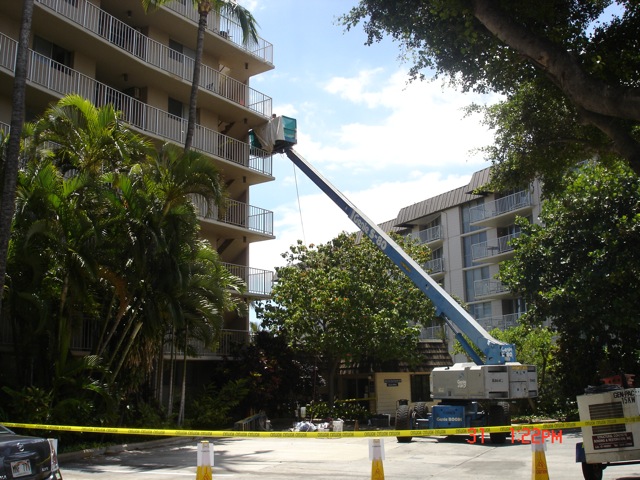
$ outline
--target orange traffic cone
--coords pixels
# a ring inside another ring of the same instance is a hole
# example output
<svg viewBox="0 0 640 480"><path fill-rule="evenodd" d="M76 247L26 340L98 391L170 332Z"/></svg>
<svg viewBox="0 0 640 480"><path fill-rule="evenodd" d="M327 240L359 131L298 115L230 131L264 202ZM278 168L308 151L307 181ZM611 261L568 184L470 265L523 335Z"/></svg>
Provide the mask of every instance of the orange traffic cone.
<svg viewBox="0 0 640 480"><path fill-rule="evenodd" d="M372 461L371 480L384 480L384 468L383 468L384 450L383 439L370 439L369 446L370 454L370 458Z"/></svg>
<svg viewBox="0 0 640 480"><path fill-rule="evenodd" d="M549 480L549 477L545 453L545 445L544 440L541 440L539 436L536 442L536 437L532 437L532 480Z"/></svg>
<svg viewBox="0 0 640 480"><path fill-rule="evenodd" d="M196 480L212 480L212 467L214 463L214 454L213 445L206 441L201 441L197 447L197 467Z"/></svg>

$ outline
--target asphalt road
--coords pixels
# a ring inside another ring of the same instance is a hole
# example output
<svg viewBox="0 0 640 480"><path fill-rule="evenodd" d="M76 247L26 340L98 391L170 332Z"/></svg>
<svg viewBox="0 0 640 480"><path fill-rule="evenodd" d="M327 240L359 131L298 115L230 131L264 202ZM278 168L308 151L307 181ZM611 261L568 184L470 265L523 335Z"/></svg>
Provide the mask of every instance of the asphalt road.
<svg viewBox="0 0 640 480"><path fill-rule="evenodd" d="M213 478L277 480L308 478L316 480L370 479L372 462L369 457L369 438L255 438L226 438L208 439L214 446ZM467 443L468 437L444 437L416 438L410 443L399 444L394 438L383 438L385 455L383 466L386 479L414 479L465 480L489 479L532 480L532 446L509 440L503 445L492 445L488 439L471 444ZM132 446L127 450L82 458L75 455L61 455L60 460L64 480L95 480L121 478L125 475L130 480L196 479L197 443L203 439L183 438ZM582 479L581 466L574 461L575 444L582 439L579 432L563 432L562 439L547 440L545 457L550 480ZM611 466L605 470L603 478L607 480L640 480L640 465Z"/></svg>

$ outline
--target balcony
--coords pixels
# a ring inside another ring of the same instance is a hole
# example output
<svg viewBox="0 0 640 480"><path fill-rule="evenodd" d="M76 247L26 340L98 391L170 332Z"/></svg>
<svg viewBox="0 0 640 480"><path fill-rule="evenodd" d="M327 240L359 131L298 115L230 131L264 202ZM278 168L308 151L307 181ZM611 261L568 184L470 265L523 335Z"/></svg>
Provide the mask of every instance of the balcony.
<svg viewBox="0 0 640 480"><path fill-rule="evenodd" d="M122 113L122 119L140 132L180 144L184 144L184 138L188 121L140 101L33 51L30 51L27 79L32 84L46 89L59 96L75 93L89 100L97 106L111 104ZM251 181L255 183L268 180L272 173L272 155L267 152L203 126L197 125L194 133L193 148L204 153L228 162L226 169L239 166L259 174L252 176ZM0 67L13 73L15 69L15 54L18 42L0 33ZM247 171L243 170L243 175L247 176Z"/></svg>
<svg viewBox="0 0 640 480"><path fill-rule="evenodd" d="M518 325L518 320L523 314L523 312L517 313L504 315L500 317L489 317L485 318L477 319L477 321L486 331L490 331L496 328L503 330L514 327Z"/></svg>
<svg viewBox="0 0 640 480"><path fill-rule="evenodd" d="M532 206L530 190L524 190L519 192L470 208L470 223L475 226L484 227L492 227L505 226L513 224L517 215L523 215L530 212Z"/></svg>
<svg viewBox="0 0 640 480"><path fill-rule="evenodd" d="M496 241L490 242L483 242L472 245L472 258L474 262L478 262L482 260L491 262L496 263L510 257L513 251L513 247L510 244L511 240L520 236L520 232L497 238Z"/></svg>
<svg viewBox="0 0 640 480"><path fill-rule="evenodd" d="M444 326L434 326L430 327L422 327L419 337L420 340L430 340L434 339L441 340L445 338L446 334Z"/></svg>
<svg viewBox="0 0 640 480"><path fill-rule="evenodd" d="M239 330L223 329L220 333L220 337L218 343L210 348L205 348L203 342L194 339L189 342L190 347L198 354L198 357L188 357L192 359L202 358L207 359L231 354L233 345L245 345L249 343L249 332L244 330ZM98 322L88 320L83 322L82 327L76 330L72 337L70 348L73 352L80 353L89 353L95 348L99 333L98 329L99 327ZM171 354L171 345L166 342L163 349L166 356ZM4 335L0 335L0 344L10 344L9 340L9 336L5 339ZM182 352L179 348L175 354L178 358L182 358Z"/></svg>
<svg viewBox="0 0 640 480"><path fill-rule="evenodd" d="M444 258L436 258L428 261L423 265L424 270L435 280L440 280L445 274Z"/></svg>
<svg viewBox="0 0 640 480"><path fill-rule="evenodd" d="M435 242L442 240L441 230L441 226L437 225L420 231L416 233L411 233L410 236L418 240L422 243L427 244L432 244Z"/></svg>
<svg viewBox="0 0 640 480"><path fill-rule="evenodd" d="M242 42L242 29L239 23L223 13L218 18L213 11L207 16L207 30L218 35L263 61L268 63L273 64L273 45L260 37L257 43L250 41L246 46ZM196 10L190 1L184 2L175 1L166 5L166 8L171 10L189 19L198 24L199 18Z"/></svg>
<svg viewBox="0 0 640 480"><path fill-rule="evenodd" d="M223 263L229 272L237 277L241 278L245 283L247 287L247 293L249 296L267 298L271 295L274 273L273 271L257 269L246 266L227 263Z"/></svg>
<svg viewBox="0 0 640 480"><path fill-rule="evenodd" d="M213 221L222 223L248 230L264 236L273 236L273 212L241 202L234 200L227 200L227 204L224 208L220 208L214 205L208 205L204 198L199 195L193 195L191 199L195 206L198 216L206 221Z"/></svg>
<svg viewBox="0 0 640 480"><path fill-rule="evenodd" d="M37 2L53 10L60 15L100 37L112 45L127 52L140 61L186 81L190 84L193 78L194 60L150 38L86 0L78 0L74 2L55 0L37 0ZM272 115L272 99L260 92L202 63L199 83L200 87L237 105L245 107L267 120ZM196 14L192 4L188 2L189 10Z"/></svg>
<svg viewBox="0 0 640 480"><path fill-rule="evenodd" d="M475 299L485 298L489 297L498 298L505 297L510 295L510 291L500 281L492 279L485 279L483 280L478 280L474 282L474 291Z"/></svg>
<svg viewBox="0 0 640 480"><path fill-rule="evenodd" d="M188 356L188 360L209 360L213 358L218 358L222 356L227 356L233 353L234 347L248 345L250 340L249 332L245 330L239 330L223 329L220 334L220 338L216 344L210 348L206 348L203 342L192 338L189 342L189 346L197 356ZM167 359L171 354L171 344L166 342L162 351ZM183 358L183 350L179 349L173 352L177 359Z"/></svg>

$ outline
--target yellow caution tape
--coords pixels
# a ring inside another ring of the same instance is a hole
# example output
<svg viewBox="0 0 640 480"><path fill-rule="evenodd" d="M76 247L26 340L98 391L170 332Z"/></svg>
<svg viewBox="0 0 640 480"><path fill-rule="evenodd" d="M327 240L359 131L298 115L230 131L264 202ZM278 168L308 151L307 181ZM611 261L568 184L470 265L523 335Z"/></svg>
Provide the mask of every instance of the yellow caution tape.
<svg viewBox="0 0 640 480"><path fill-rule="evenodd" d="M478 435L486 433L507 432L514 433L523 431L528 434L536 434L540 431L571 429L587 427L636 423L640 422L640 416L604 419L585 421L526 424L515 424L511 426L491 426L468 428L425 429L415 430L384 430L329 432L317 432L274 431L264 432L216 430L186 430L127 428L80 426L37 424L2 422L6 427L54 431L154 436L216 437L278 438L341 438L364 437L406 437L462 435Z"/></svg>

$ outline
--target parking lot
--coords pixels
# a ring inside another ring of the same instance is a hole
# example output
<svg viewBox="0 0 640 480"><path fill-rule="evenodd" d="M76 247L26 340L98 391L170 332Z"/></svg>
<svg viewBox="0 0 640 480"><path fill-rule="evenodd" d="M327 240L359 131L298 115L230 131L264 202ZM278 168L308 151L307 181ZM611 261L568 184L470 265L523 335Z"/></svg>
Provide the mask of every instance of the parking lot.
<svg viewBox="0 0 640 480"><path fill-rule="evenodd" d="M371 461L369 457L369 438L226 438L208 439L214 446L213 478L259 478L267 480L310 478L320 480L371 479ZM510 439L503 445L492 445L487 437L484 443L478 438L475 444L468 443L469 436L416 438L410 443L398 444L395 438L384 438L385 457L383 464L386 479L423 479L460 480L505 478L528 480L532 479L532 446ZM81 458L77 454L61 455L62 472L65 480L94 480L119 478L126 473L128 479L145 480L196 478L196 460L197 438L180 438L130 446L122 451L114 450L103 455ZM550 479L582 479L581 466L574 461L575 444L582 439L578 431L566 431L552 441L547 440L545 457ZM610 467L605 470L603 479L631 480L640 478L640 465Z"/></svg>

